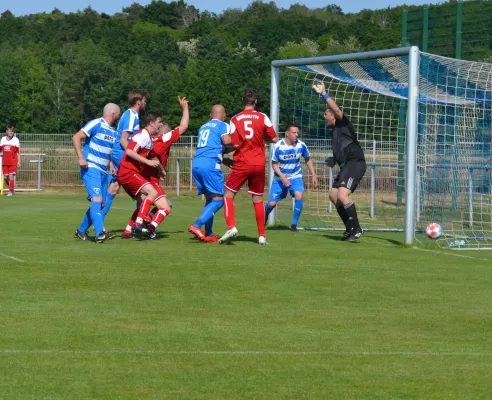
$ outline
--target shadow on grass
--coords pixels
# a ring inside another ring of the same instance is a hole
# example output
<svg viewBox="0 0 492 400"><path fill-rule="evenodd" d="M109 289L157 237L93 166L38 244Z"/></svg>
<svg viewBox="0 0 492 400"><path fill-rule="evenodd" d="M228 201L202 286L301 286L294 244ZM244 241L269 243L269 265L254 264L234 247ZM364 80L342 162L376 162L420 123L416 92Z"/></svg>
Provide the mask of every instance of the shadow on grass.
<svg viewBox="0 0 492 400"><path fill-rule="evenodd" d="M283 225L273 225L265 228L269 231L287 231L291 229L287 226Z"/></svg>
<svg viewBox="0 0 492 400"><path fill-rule="evenodd" d="M400 246L405 244L403 242L394 239L382 237L377 236L373 236L366 234L364 234L363 237L365 237L382 241L385 241L392 244Z"/></svg>

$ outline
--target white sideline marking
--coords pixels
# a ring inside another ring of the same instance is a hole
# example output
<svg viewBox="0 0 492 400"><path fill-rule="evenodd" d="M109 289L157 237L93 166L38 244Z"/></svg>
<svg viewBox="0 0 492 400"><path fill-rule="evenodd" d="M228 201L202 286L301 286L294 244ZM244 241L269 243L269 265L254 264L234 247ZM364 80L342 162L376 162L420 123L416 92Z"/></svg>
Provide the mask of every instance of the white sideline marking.
<svg viewBox="0 0 492 400"><path fill-rule="evenodd" d="M81 350L72 350L50 349L45 350L37 349L30 350L8 349L2 349L0 354L61 354L90 355L113 354L156 355L214 355L237 356L259 355L296 356L322 355L345 356L414 356L418 357L423 356L454 357L492 357L492 352L474 352L470 353L450 352L365 352L315 351L167 351L145 350L89 350L85 351Z"/></svg>
<svg viewBox="0 0 492 400"><path fill-rule="evenodd" d="M416 247L412 247L413 249L426 252L429 252L442 255L446 255L451 256L464 258L481 260L488 261L488 259L469 256L458 254L451 253L433 250L423 249Z"/></svg>
<svg viewBox="0 0 492 400"><path fill-rule="evenodd" d="M0 252L0 256L5 257L3 258L7 258L20 262L24 262L24 260L14 257L1 253Z"/></svg>

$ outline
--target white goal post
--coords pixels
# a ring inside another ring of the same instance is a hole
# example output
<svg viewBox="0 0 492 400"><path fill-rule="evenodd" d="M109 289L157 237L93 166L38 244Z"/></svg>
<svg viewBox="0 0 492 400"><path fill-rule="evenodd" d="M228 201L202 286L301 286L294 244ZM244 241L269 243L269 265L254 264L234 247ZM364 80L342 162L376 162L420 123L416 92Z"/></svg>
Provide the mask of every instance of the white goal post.
<svg viewBox="0 0 492 400"><path fill-rule="evenodd" d="M425 241L425 227L432 222L440 223L445 234L437 241L437 245L450 246L459 240L461 249L484 249L492 247L492 64L452 59L421 52L416 46L376 51L331 56L273 61L271 69L271 119L278 133L290 122L300 125L300 137L310 149L320 182L320 189L311 188L307 168L303 168L306 190L304 208L299 227L306 229L343 230L343 226L328 199L328 193L338 170L325 166L324 159L331 155L331 132L326 126L322 116L327 104L310 89L314 80L323 80L329 93L353 123L366 156L368 169L354 195L364 230L404 231L404 244L411 244L416 240ZM269 216L269 224L286 223L292 210L288 202L283 202ZM273 179L273 171L270 164L269 184Z"/></svg>

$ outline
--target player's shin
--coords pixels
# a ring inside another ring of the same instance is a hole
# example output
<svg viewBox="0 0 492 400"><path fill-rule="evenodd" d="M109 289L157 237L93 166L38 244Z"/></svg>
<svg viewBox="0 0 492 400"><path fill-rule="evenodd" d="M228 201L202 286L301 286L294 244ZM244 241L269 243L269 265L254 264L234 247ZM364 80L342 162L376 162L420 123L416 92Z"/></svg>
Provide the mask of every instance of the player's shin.
<svg viewBox="0 0 492 400"><path fill-rule="evenodd" d="M13 175L9 180L9 192L12 193L14 192L15 186L15 178Z"/></svg>
<svg viewBox="0 0 492 400"><path fill-rule="evenodd" d="M96 233L96 237L100 235L103 231L104 227L103 226L103 217L101 213L101 202L92 201L91 203L90 210L90 216L94 225L94 228Z"/></svg>
<svg viewBox="0 0 492 400"><path fill-rule="evenodd" d="M297 226L300 216L302 212L303 206L303 199L296 199L294 202L294 210L293 214L292 225Z"/></svg>
<svg viewBox="0 0 492 400"><path fill-rule="evenodd" d="M235 227L235 210L233 198L224 197L224 214L226 222L227 225L229 230ZM263 210L263 205L261 202L261 204Z"/></svg>
<svg viewBox="0 0 492 400"><path fill-rule="evenodd" d="M141 202L139 209L137 217L135 221L135 226L139 226L143 223L143 219L147 216L153 203L152 199L146 198Z"/></svg>
<svg viewBox="0 0 492 400"><path fill-rule="evenodd" d="M335 205L337 212L342 220L345 226L347 227L347 222L349 218L344 206L340 201L337 201L336 205Z"/></svg>
<svg viewBox="0 0 492 400"><path fill-rule="evenodd" d="M276 206L276 204L272 206L268 201L265 206L265 218L264 222L266 226L266 222L267 224L269 214L273 211Z"/></svg>
<svg viewBox="0 0 492 400"><path fill-rule="evenodd" d="M213 217L215 213L219 211L222 207L225 202L221 199L213 200L207 202L201 214L195 222L194 225L195 227L200 228L204 224L207 232L207 225L211 219L212 221L209 226L211 232L211 227L213 223Z"/></svg>
<svg viewBox="0 0 492 400"><path fill-rule="evenodd" d="M91 209L90 207L86 212L83 219L81 224L78 229L79 232L86 233L86 232L90 227L92 224L92 220L90 215Z"/></svg>
<svg viewBox="0 0 492 400"><path fill-rule="evenodd" d="M136 208L133 213L123 233L124 236L130 236L132 232L132 227L134 226L136 218L137 218L139 210L140 209Z"/></svg>
<svg viewBox="0 0 492 400"><path fill-rule="evenodd" d="M352 231L360 228L356 209L355 204L352 202L344 206L346 212L348 217L347 224L347 230Z"/></svg>
<svg viewBox="0 0 492 400"><path fill-rule="evenodd" d="M112 194L108 192L105 199L104 200L104 207L103 207L101 212L104 218L107 215L110 209L115 196L117 195L113 194Z"/></svg>
<svg viewBox="0 0 492 400"><path fill-rule="evenodd" d="M165 217L170 214L171 210L169 209L164 208L160 208L154 215L152 219L151 223L149 227L149 230L154 231L158 226L160 224L164 221Z"/></svg>
<svg viewBox="0 0 492 400"><path fill-rule="evenodd" d="M258 231L258 236L265 236L265 209L263 203L264 202L257 202L253 203L255 211L256 220Z"/></svg>

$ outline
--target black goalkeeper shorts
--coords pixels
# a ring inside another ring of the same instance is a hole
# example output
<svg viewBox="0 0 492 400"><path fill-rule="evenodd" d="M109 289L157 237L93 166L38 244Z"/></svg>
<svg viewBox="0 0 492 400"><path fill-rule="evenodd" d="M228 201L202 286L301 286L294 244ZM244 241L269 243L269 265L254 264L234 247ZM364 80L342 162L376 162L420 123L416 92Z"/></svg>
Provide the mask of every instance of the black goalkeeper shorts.
<svg viewBox="0 0 492 400"><path fill-rule="evenodd" d="M354 192L360 182L366 171L367 166L365 161L348 160L350 161L346 162L340 170L333 183L333 188L337 188L343 187L348 189Z"/></svg>

